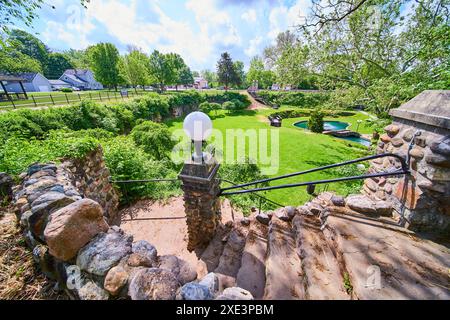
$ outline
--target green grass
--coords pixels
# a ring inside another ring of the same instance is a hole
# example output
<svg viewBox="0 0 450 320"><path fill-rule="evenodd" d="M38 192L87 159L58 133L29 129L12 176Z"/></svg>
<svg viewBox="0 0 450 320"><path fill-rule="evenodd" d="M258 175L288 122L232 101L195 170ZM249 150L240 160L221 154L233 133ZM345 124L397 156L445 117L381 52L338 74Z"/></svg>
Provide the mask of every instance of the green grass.
<svg viewBox="0 0 450 320"><path fill-rule="evenodd" d="M284 119L281 128L274 128L265 123L266 115L272 113L273 109L264 109L256 111L247 110L234 115L230 115L221 110L216 118L212 112L210 115L213 121L213 127L219 130L225 135L225 129L268 129L272 128L279 131L279 145L280 155L278 172L269 176L276 176L352 159L363 156L368 152L366 148L358 144L326 135L311 133L293 126L293 123L308 118L300 118ZM292 188L266 191L265 196L282 204L289 205L301 205L311 197L306 192L305 187ZM335 173L322 171L272 182L271 185L301 182L336 177ZM333 118L336 120L348 122L355 126L358 120L363 120L368 117L357 112L354 116ZM334 183L329 185L329 189L345 195L349 189L345 183ZM177 119L166 122L171 130L182 128L182 119ZM370 129L361 123L359 132L364 133L371 133ZM322 190L324 186L316 186L318 191ZM248 142L246 147L248 151Z"/></svg>

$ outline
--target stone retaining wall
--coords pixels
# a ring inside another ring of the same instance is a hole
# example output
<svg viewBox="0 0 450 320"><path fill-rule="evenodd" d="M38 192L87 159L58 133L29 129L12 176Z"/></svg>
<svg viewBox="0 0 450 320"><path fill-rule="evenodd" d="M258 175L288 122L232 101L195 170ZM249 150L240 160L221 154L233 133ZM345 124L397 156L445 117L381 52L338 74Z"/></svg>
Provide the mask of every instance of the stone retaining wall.
<svg viewBox="0 0 450 320"><path fill-rule="evenodd" d="M109 181L109 173L103 162L101 148L88 154L85 158L76 160L67 160L60 164L33 164L27 171L20 175L21 183L13 189L13 204L27 244L32 250L34 259L40 270L49 278L55 280L55 289L65 292L72 299L93 300L120 299L148 300L163 299L209 299L240 298L235 294L244 292L246 300L252 295L240 288L228 288L226 292L218 292L217 276L211 273L199 281L194 267L172 255L158 256L156 248L146 241L133 241L133 236L126 234L117 226L112 224L118 222L117 211L118 197Z"/></svg>
<svg viewBox="0 0 450 320"><path fill-rule="evenodd" d="M411 174L406 177L383 177L366 179L363 188L365 193L373 198L385 200L393 205L395 215L402 220L407 228L416 231L427 231L446 234L450 234L450 105L450 91L425 91L399 108L391 112L394 117L393 123L385 128L386 133L381 136L377 149L377 154L384 153L394 153L410 159L410 166ZM401 167L399 160L392 158L379 158L371 161L370 173L393 170Z"/></svg>

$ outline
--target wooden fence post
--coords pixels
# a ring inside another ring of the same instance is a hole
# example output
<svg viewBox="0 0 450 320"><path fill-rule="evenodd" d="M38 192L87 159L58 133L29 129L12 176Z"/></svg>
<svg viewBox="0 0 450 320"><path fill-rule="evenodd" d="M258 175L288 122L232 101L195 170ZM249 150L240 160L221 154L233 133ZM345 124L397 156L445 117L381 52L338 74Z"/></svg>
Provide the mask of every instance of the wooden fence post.
<svg viewBox="0 0 450 320"><path fill-rule="evenodd" d="M102 97L100 92L99 91L99 96L101 101L102 101Z"/></svg>
<svg viewBox="0 0 450 320"><path fill-rule="evenodd" d="M80 93L78 93L79 100L82 101Z"/></svg>
<svg viewBox="0 0 450 320"><path fill-rule="evenodd" d="M14 109L16 109L16 107L12 98L8 93L7 95L8 97L13 106Z"/></svg>
<svg viewBox="0 0 450 320"><path fill-rule="evenodd" d="M49 95L53 104L54 106L55 104L55 102L51 94Z"/></svg>
<svg viewBox="0 0 450 320"><path fill-rule="evenodd" d="M31 96L34 103L35 107L37 107L37 104L35 99L33 95Z"/></svg>
<svg viewBox="0 0 450 320"><path fill-rule="evenodd" d="M65 94L66 100L69 105L70 103L66 92Z"/></svg>

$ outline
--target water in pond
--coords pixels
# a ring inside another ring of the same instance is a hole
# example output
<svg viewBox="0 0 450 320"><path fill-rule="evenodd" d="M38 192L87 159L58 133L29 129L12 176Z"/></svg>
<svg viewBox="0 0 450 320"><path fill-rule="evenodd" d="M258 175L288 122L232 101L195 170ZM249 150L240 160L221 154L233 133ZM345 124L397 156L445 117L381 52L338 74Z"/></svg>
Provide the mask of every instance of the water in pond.
<svg viewBox="0 0 450 320"><path fill-rule="evenodd" d="M345 130L349 125L348 123L339 121L324 121L324 130L327 131ZM359 137L335 137L337 138L347 140L361 144L368 147L372 144L369 140ZM302 121L295 123L294 126L304 129L307 129L307 121Z"/></svg>
<svg viewBox="0 0 450 320"><path fill-rule="evenodd" d="M345 130L349 125L348 123L339 121L324 121L324 130L326 131ZM300 128L307 129L307 121L301 121L294 124L295 126Z"/></svg>

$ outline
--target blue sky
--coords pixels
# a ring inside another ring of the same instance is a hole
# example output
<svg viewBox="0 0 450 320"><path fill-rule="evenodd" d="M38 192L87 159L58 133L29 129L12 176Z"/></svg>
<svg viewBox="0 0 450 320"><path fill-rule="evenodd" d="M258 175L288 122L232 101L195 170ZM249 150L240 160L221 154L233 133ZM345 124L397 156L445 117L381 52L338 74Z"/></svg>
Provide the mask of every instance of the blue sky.
<svg viewBox="0 0 450 320"><path fill-rule="evenodd" d="M184 1L174 0L92 0L87 9L81 7L78 0L46 0L57 8L53 9L48 5L43 6L33 28L23 28L38 37L54 50L64 50L70 48L81 49L98 42L113 42L122 53L126 53L127 45L138 46L148 53L155 49L165 52L178 52L193 70L214 69L221 52L228 51L235 60L242 60L247 67L252 56L261 53L263 48L273 42L277 34L297 24L306 13L310 0L189 0Z"/></svg>

